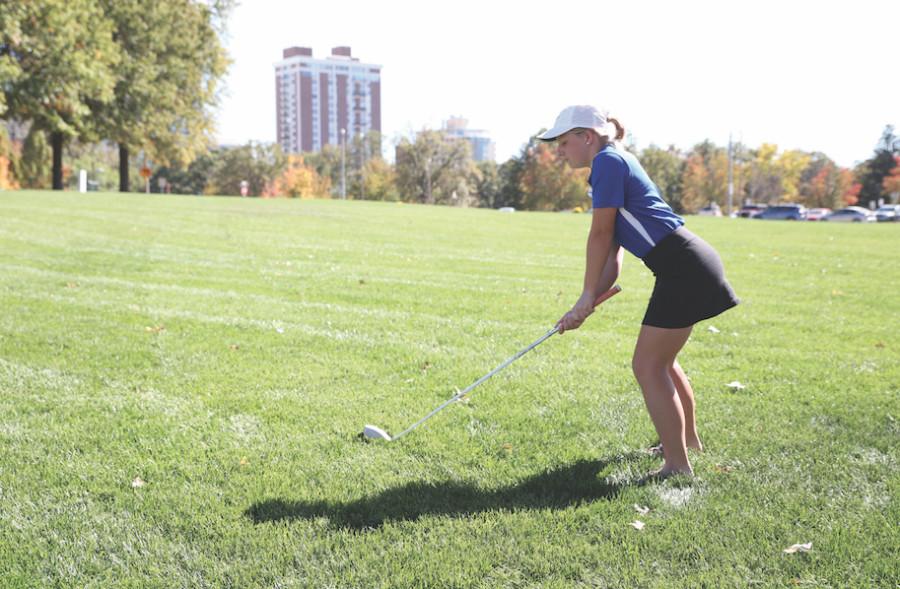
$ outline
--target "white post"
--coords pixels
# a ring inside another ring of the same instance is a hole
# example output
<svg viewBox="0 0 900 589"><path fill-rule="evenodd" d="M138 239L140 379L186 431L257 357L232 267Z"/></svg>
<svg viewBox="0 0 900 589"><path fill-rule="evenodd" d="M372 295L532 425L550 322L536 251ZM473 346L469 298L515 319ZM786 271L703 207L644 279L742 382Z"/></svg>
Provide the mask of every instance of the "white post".
<svg viewBox="0 0 900 589"><path fill-rule="evenodd" d="M87 189L87 173L85 169L81 169L79 173L79 193L86 193Z"/></svg>

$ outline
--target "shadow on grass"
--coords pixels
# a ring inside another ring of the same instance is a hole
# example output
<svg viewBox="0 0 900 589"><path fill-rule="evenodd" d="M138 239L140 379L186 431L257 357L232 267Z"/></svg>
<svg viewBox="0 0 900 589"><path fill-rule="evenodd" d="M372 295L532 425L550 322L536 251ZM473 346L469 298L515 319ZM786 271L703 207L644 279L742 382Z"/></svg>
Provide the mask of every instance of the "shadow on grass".
<svg viewBox="0 0 900 589"><path fill-rule="evenodd" d="M385 521L413 521L425 515L439 515L462 516L492 510L526 510L567 507L597 500L614 498L630 483L613 483L600 476L611 465L639 458L639 453L606 460L580 461L541 473L510 486L494 490L485 490L473 485L449 481L440 483L412 483L347 503L289 501L282 499L271 499L256 503L246 510L245 514L256 523L304 518L310 519L326 516L334 527L360 530L380 527Z"/></svg>

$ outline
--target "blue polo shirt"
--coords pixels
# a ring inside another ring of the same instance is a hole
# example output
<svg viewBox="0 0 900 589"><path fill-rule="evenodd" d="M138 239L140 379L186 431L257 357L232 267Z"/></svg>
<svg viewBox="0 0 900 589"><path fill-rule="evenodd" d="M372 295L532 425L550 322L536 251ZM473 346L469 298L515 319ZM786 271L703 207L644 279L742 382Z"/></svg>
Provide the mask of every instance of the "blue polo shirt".
<svg viewBox="0 0 900 589"><path fill-rule="evenodd" d="M624 248L639 258L643 258L659 241L684 224L683 218L676 214L662 198L656 185L652 182L636 157L628 151L618 149L612 144L607 144L593 159L589 181L591 188L593 208L617 208L615 227L615 239Z"/></svg>

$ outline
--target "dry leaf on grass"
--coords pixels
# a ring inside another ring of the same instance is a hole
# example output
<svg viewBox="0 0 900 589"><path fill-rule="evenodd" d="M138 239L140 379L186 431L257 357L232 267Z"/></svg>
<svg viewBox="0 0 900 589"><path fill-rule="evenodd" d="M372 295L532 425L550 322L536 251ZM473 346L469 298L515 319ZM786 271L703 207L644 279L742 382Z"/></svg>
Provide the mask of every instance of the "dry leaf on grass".
<svg viewBox="0 0 900 589"><path fill-rule="evenodd" d="M746 388L747 387L738 381L733 381L725 385L728 387L737 390L741 390Z"/></svg>
<svg viewBox="0 0 900 589"><path fill-rule="evenodd" d="M634 507L635 511L636 511L642 515L646 515L650 510L650 508L648 507L641 506L637 504L634 504Z"/></svg>
<svg viewBox="0 0 900 589"><path fill-rule="evenodd" d="M791 554L798 552L807 552L811 551L812 547L812 542L802 544L795 544L783 550L784 553Z"/></svg>
<svg viewBox="0 0 900 589"><path fill-rule="evenodd" d="M714 326L713 327L712 325L708 327L708 331L715 334L720 333L720 330Z"/></svg>
<svg viewBox="0 0 900 589"><path fill-rule="evenodd" d="M638 520L636 520L630 524L633 527L638 530L642 530L645 526L645 524Z"/></svg>
<svg viewBox="0 0 900 589"><path fill-rule="evenodd" d="M138 488L142 487L146 484L144 480L141 479L141 477L135 477L131 484L133 488Z"/></svg>

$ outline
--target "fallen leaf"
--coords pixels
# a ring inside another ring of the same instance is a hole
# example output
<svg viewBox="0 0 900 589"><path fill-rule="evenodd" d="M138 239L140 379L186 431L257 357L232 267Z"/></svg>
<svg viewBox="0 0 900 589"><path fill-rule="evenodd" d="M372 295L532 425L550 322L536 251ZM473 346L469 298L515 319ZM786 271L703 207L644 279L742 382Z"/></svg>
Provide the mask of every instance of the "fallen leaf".
<svg viewBox="0 0 900 589"><path fill-rule="evenodd" d="M245 457L242 457L239 462L240 466L246 466L249 464L249 460Z"/></svg>
<svg viewBox="0 0 900 589"><path fill-rule="evenodd" d="M807 552L811 551L812 547L812 542L804 544L795 544L783 550L784 553L792 554L798 552Z"/></svg>
<svg viewBox="0 0 900 589"><path fill-rule="evenodd" d="M142 487L146 484L144 480L143 480L139 477L135 477L135 478L132 482L132 487L134 488L138 488Z"/></svg>
<svg viewBox="0 0 900 589"><path fill-rule="evenodd" d="M833 289L832 292L832 296L842 296L844 293L841 291L837 289Z"/></svg>
<svg viewBox="0 0 900 589"><path fill-rule="evenodd" d="M720 333L720 330L714 326L713 327L712 325L708 327L708 331L712 333Z"/></svg>
<svg viewBox="0 0 900 589"><path fill-rule="evenodd" d="M79 285L77 283L73 282L68 282L66 286L66 288L72 289L77 288L78 288Z"/></svg>
<svg viewBox="0 0 900 589"><path fill-rule="evenodd" d="M231 344L230 346L229 344L229 349L234 350L236 350L235 351L240 349L240 346L236 344Z"/></svg>
<svg viewBox="0 0 900 589"><path fill-rule="evenodd" d="M733 381L725 385L727 386L727 387L738 390L744 389L747 387L738 381Z"/></svg>
<svg viewBox="0 0 900 589"><path fill-rule="evenodd" d="M163 331L165 331L165 327L161 325L157 326L148 326L144 329L148 332L159 333Z"/></svg>
<svg viewBox="0 0 900 589"><path fill-rule="evenodd" d="M638 530L642 530L645 526L645 524L638 520L636 520L630 524L633 527Z"/></svg>
<svg viewBox="0 0 900 589"><path fill-rule="evenodd" d="M636 511L642 515L646 515L651 510L647 507L641 506L637 504L634 504L634 508Z"/></svg>
<svg viewBox="0 0 900 589"><path fill-rule="evenodd" d="M726 473L730 472L734 469L730 466L726 465L715 464L714 469L717 471L715 472Z"/></svg>

